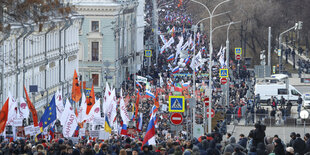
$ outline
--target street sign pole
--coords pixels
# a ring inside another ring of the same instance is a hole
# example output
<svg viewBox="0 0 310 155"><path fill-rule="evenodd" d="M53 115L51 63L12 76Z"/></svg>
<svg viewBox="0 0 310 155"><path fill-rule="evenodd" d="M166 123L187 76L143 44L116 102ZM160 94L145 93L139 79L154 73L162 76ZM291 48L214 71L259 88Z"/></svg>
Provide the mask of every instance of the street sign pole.
<svg viewBox="0 0 310 155"><path fill-rule="evenodd" d="M227 32L226 48L226 65L227 65L226 67L229 71L229 43L228 36L229 32L228 34L229 26ZM228 76L226 86L226 104L228 107L229 103L229 80L230 80Z"/></svg>

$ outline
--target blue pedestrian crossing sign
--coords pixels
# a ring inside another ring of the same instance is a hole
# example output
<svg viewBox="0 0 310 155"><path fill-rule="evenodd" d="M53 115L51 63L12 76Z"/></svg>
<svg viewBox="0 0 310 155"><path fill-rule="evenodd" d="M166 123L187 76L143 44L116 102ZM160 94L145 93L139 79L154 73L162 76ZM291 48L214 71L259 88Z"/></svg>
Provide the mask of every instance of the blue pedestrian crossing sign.
<svg viewBox="0 0 310 155"><path fill-rule="evenodd" d="M145 57L151 57L152 55L152 50L145 50Z"/></svg>
<svg viewBox="0 0 310 155"><path fill-rule="evenodd" d="M235 55L241 55L242 53L242 48L235 48Z"/></svg>
<svg viewBox="0 0 310 155"><path fill-rule="evenodd" d="M183 96L169 96L169 112L184 112L185 110L185 97Z"/></svg>
<svg viewBox="0 0 310 155"><path fill-rule="evenodd" d="M221 78L228 78L228 69L220 69L219 73Z"/></svg>

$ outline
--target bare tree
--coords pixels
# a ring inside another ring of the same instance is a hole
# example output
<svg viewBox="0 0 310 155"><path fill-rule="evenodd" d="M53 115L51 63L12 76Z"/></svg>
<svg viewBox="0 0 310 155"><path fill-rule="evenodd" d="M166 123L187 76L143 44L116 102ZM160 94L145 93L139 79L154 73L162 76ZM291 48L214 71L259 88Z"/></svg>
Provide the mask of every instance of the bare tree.
<svg viewBox="0 0 310 155"><path fill-rule="evenodd" d="M40 25L40 30L42 29L43 23L44 23L56 17L66 17L72 10L71 6L68 6L60 3L59 0L0 0L0 4L1 8L0 32L5 32L2 30L9 30L10 28L10 23L15 23L20 24L23 26L28 23L35 23Z"/></svg>

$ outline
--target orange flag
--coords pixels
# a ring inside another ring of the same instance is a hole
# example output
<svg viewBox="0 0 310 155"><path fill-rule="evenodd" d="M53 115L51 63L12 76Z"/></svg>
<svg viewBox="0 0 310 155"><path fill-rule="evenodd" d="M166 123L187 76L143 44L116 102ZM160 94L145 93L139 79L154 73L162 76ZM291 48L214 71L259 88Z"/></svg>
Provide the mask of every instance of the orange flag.
<svg viewBox="0 0 310 155"><path fill-rule="evenodd" d="M188 88L186 87L182 87L182 92L183 96L187 99L187 98L191 98L191 96L189 94Z"/></svg>
<svg viewBox="0 0 310 155"><path fill-rule="evenodd" d="M0 122L0 133L2 133L5 129L6 124L8 116L8 108L9 98L8 98L3 106L1 111L0 114L0 119L1 117Z"/></svg>
<svg viewBox="0 0 310 155"><path fill-rule="evenodd" d="M91 91L89 97L87 99L87 107L86 114L88 115L91 109L95 103L95 97L94 90L94 86L92 85Z"/></svg>
<svg viewBox="0 0 310 155"><path fill-rule="evenodd" d="M139 103L140 95L138 90L137 94L137 98L135 106L135 117L133 118L137 118L139 106Z"/></svg>
<svg viewBox="0 0 310 155"><path fill-rule="evenodd" d="M31 101L27 93L26 87L24 85L24 89L26 97L28 107L32 114L33 118L34 127L38 126L38 121L37 112L34 106L31 102Z"/></svg>
<svg viewBox="0 0 310 155"><path fill-rule="evenodd" d="M72 86L72 100L76 102L76 103L79 102L79 101L81 97L81 93L80 86L78 79L78 77L75 69L74 74Z"/></svg>
<svg viewBox="0 0 310 155"><path fill-rule="evenodd" d="M158 109L159 107L159 102L158 91L156 91L156 95L154 100L154 104Z"/></svg>

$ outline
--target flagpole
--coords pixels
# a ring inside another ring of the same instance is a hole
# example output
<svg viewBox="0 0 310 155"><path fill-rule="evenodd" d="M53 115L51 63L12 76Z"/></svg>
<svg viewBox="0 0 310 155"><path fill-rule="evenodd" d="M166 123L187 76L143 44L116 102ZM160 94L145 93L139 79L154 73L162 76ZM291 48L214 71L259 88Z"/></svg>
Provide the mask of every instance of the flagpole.
<svg viewBox="0 0 310 155"><path fill-rule="evenodd" d="M196 103L196 96L195 92L196 88L196 81L195 68L193 68L193 95ZM194 58L196 54L196 43L195 45L196 37L197 25L193 25L192 28L194 31L194 53L192 62L193 60L194 62ZM195 115L195 106L193 106L193 114L192 119L193 119L192 123L193 121L192 126L192 139L194 136L194 126L196 122ZM205 110L205 107L204 108Z"/></svg>

